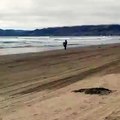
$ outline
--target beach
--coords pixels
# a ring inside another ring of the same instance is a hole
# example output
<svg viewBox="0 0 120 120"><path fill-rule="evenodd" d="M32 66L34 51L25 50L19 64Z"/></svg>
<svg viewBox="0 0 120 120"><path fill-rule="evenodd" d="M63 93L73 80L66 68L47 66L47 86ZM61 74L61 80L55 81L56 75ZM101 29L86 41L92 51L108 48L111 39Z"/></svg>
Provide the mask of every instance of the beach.
<svg viewBox="0 0 120 120"><path fill-rule="evenodd" d="M48 51L35 53L31 53L8 55L0 56L0 120L67 120L65 119L72 120L120 120L120 44L101 45L82 47L70 48L66 50L58 50ZM72 91L84 88L94 88L96 87L104 87L113 91L108 95L93 95L81 93L76 93Z"/></svg>

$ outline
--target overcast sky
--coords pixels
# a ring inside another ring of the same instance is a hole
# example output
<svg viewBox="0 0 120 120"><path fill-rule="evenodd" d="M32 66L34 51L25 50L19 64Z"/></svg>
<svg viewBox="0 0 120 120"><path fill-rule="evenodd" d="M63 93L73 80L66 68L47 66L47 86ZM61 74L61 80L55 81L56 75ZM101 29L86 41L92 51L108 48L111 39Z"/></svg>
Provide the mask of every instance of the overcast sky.
<svg viewBox="0 0 120 120"><path fill-rule="evenodd" d="M63 26L83 25L96 24L120 24L120 0L0 0L0 28L6 29L10 28L19 29L33 29L46 27Z"/></svg>

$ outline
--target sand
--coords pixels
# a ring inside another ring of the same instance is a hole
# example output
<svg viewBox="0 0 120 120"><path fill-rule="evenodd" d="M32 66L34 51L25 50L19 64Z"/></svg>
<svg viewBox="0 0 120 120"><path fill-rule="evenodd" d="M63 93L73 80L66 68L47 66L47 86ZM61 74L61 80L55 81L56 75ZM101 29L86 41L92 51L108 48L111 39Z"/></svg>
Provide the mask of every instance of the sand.
<svg viewBox="0 0 120 120"><path fill-rule="evenodd" d="M0 56L0 120L120 120L120 44L115 44L111 45L93 46L81 48L70 48L66 50L58 50L46 52L12 55ZM104 87L113 91L108 95L94 95L82 93L77 92L77 93L72 92L75 90L87 88L94 88L97 87Z"/></svg>

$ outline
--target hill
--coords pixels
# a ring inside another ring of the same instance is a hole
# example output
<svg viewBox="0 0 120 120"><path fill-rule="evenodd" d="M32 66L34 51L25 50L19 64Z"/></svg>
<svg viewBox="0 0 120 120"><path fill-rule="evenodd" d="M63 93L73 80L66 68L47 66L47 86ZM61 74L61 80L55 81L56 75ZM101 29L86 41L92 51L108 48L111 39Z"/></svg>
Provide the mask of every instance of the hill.
<svg viewBox="0 0 120 120"><path fill-rule="evenodd" d="M120 25L85 25L81 26L76 26L60 27L56 27L46 28L33 30L29 31L31 30L6 30L0 29L0 36L119 36L120 34Z"/></svg>

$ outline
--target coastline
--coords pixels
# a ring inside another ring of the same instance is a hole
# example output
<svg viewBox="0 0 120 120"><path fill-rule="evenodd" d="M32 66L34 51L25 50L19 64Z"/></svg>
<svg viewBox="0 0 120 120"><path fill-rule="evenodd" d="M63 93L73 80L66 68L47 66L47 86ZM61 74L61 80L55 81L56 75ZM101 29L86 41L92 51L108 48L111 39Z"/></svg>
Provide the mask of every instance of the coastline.
<svg viewBox="0 0 120 120"><path fill-rule="evenodd" d="M15 56L19 55L21 56L24 55L22 56L26 55L39 54L47 54L48 52L48 54L52 52L55 52L53 53L60 51L58 52L63 52L64 50L63 46L62 48L56 49L50 49L43 51L32 52L18 53L10 54L6 54L0 55L0 57L5 56ZM72 47L67 47L67 51L70 50L68 51L75 50L82 49L80 50L94 47L97 48L95 47L100 47L104 46L102 47L112 46L116 46L117 44L117 47L120 43L108 43L110 44L106 44L94 45L88 45L82 46L78 46L74 47L76 46Z"/></svg>
<svg viewBox="0 0 120 120"><path fill-rule="evenodd" d="M119 36L110 36L112 37L106 36L94 36L88 37L90 36L82 37L75 37L69 36L68 38L64 37L65 38L59 37L50 37L48 40L48 38L36 37L21 37L17 38L15 37L8 39L10 38L3 38L5 39L0 38L0 55L17 54L25 53L29 53L47 51L55 50L59 49L63 49L63 45L62 44L65 39L69 40L68 44L68 48L79 47L84 47L93 45L107 45L111 44L120 43L119 38Z"/></svg>
<svg viewBox="0 0 120 120"><path fill-rule="evenodd" d="M120 53L119 55L120 48L120 44L111 44L109 45L100 45L84 47L70 48L66 50L56 50L34 53L30 53L0 56L0 115L3 120L13 120L11 119L20 120L24 120L28 119L31 120L35 119L46 120L67 120L65 119L74 120L82 120L87 119L95 120L99 117L99 120L104 120L108 115L110 116L115 110L120 111L118 107L119 105L120 95L119 97L120 90L119 86L120 84L119 80L120 76ZM77 94L70 92L76 89L87 87L98 87L100 86L104 86L117 91L113 93L109 96L94 96L81 94ZM116 103L111 102L116 100ZM94 104L91 102L95 100ZM90 112L92 108L92 113ZM100 115L98 113L101 111ZM97 114L95 115L95 111Z"/></svg>

